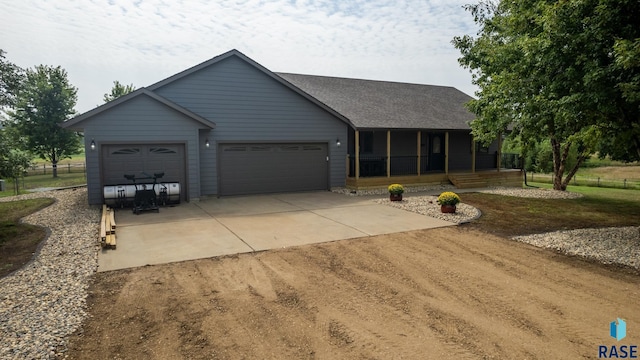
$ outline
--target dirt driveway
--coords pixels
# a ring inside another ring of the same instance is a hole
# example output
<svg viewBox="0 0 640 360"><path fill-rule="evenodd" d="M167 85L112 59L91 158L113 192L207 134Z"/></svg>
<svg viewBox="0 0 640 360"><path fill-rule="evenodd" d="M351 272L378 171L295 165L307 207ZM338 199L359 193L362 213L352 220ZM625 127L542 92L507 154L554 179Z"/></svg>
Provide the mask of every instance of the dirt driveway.
<svg viewBox="0 0 640 360"><path fill-rule="evenodd" d="M471 359L558 359L597 358L599 345L640 344L640 276L624 270L608 268L460 227L417 231L276 250L97 274L89 296L90 314L81 333L71 336L68 355L72 359L394 359L442 358ZM619 343L609 337L609 323L619 317L627 320L628 336Z"/></svg>

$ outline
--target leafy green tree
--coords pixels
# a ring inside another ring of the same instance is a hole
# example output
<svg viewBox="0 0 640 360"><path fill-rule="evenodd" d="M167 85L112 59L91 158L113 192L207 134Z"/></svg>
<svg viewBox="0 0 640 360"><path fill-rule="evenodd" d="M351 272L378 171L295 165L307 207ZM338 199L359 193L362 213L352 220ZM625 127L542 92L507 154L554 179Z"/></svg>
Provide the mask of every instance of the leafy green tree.
<svg viewBox="0 0 640 360"><path fill-rule="evenodd" d="M13 105L15 101L15 97L22 81L24 76L22 70L16 65L5 60L5 52L0 48L0 110L4 107Z"/></svg>
<svg viewBox="0 0 640 360"><path fill-rule="evenodd" d="M468 35L454 38L453 45L461 51L460 64L472 70L473 82L479 87L478 98L469 102L469 107L478 117L471 125L474 136L480 141L489 142L510 127L512 136L519 136L525 143L549 140L553 159L554 189L564 190L582 162L597 150L601 139L621 139L637 126L640 118L640 102L632 96L639 79L623 67L630 65L621 60L620 44L640 38L640 28L636 24L640 14L640 3L636 0L569 0L563 1L524 0L520 1L482 2L467 7L480 29L476 39ZM631 133L628 149L640 149L640 133ZM570 166L566 163L573 148L576 152L576 162Z"/></svg>
<svg viewBox="0 0 640 360"><path fill-rule="evenodd" d="M623 80L618 85L624 100L632 106L635 104L636 108L629 111L624 115L629 114L627 121L617 124L613 124L615 135L603 137L599 145L598 153L600 158L604 158L607 154L614 160L627 162L640 161L640 124L638 121L639 112L633 110L637 110L640 103L640 37L634 40L624 39L617 39L614 45L615 63L625 74Z"/></svg>
<svg viewBox="0 0 640 360"><path fill-rule="evenodd" d="M132 84L128 85L124 85L120 83L120 82L116 80L110 92L105 94L103 98L105 103L116 99L131 92L135 91L135 86Z"/></svg>
<svg viewBox="0 0 640 360"><path fill-rule="evenodd" d="M18 94L15 109L9 113L12 127L20 137L17 141L22 141L28 150L43 159L51 162L53 170L53 177L57 177L57 165L60 160L69 157L80 150L80 135L62 128L60 124L75 114L74 107L77 100L77 89L69 84L66 71L60 67L54 67L41 65L26 71L26 77L21 90Z"/></svg>
<svg viewBox="0 0 640 360"><path fill-rule="evenodd" d="M28 152L16 149L10 149L2 159L0 159L0 177L10 178L14 180L14 191L16 195L19 193L19 178L24 175L30 166L32 157Z"/></svg>

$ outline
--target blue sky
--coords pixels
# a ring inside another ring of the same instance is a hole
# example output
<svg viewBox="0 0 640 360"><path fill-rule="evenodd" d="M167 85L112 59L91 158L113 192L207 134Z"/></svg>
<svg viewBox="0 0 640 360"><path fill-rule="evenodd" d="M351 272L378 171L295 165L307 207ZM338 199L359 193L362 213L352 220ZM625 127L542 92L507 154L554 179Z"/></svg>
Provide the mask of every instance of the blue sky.
<svg viewBox="0 0 640 360"><path fill-rule="evenodd" d="M25 68L41 64L63 67L68 73L70 82L79 89L76 111L85 112L102 103L103 94L109 92L114 80L140 87L149 85L232 49L238 50L272 71L452 86L472 95L476 88L471 83L471 74L457 64L459 53L450 43L455 35L475 34L477 30L470 14L461 7L470 0L354 0L210 0L46 0L0 0L0 48L6 51L7 60Z"/></svg>

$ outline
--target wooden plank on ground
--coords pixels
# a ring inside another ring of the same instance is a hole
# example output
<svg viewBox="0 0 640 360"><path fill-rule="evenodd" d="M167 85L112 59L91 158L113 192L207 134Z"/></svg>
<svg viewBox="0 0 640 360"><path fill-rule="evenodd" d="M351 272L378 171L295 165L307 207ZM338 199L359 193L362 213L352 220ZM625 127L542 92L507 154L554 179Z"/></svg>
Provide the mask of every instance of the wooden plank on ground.
<svg viewBox="0 0 640 360"><path fill-rule="evenodd" d="M115 233L116 228L115 215L115 211L112 209L110 209L110 220L112 233Z"/></svg>
<svg viewBox="0 0 640 360"><path fill-rule="evenodd" d="M111 237L110 246L114 249L116 249L116 235L114 234L110 234L112 235L108 235Z"/></svg>
<svg viewBox="0 0 640 360"><path fill-rule="evenodd" d="M103 205L102 217L101 218L100 225L99 242L104 245L106 242L106 222L105 224L106 216L106 205Z"/></svg>

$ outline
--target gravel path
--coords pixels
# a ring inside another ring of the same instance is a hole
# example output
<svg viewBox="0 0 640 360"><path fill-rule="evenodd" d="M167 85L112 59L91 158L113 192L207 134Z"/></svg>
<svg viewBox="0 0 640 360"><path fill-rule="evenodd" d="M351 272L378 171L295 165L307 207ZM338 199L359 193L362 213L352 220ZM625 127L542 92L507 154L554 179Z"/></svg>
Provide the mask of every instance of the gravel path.
<svg viewBox="0 0 640 360"><path fill-rule="evenodd" d="M55 198L56 202L43 210L23 218L25 222L50 228L50 235L42 244L34 260L9 276L0 279L0 359L53 359L63 354L66 347L65 337L75 331L81 324L86 315L85 311L87 292L90 279L97 269L97 245L99 209L88 206L86 189L79 189L29 194L7 198L0 198L1 202L29 198L48 197Z"/></svg>

